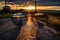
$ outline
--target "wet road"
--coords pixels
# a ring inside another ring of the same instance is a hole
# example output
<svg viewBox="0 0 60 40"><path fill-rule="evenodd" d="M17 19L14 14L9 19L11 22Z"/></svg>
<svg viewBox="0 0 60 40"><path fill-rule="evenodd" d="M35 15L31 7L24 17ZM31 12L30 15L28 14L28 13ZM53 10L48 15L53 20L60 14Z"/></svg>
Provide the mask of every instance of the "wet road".
<svg viewBox="0 0 60 40"><path fill-rule="evenodd" d="M38 23L32 21L36 21L31 18L33 17L28 17L28 19L25 25L21 27L20 34L19 32L18 39L16 40L35 40L36 38L36 34L38 29L37 24Z"/></svg>
<svg viewBox="0 0 60 40"><path fill-rule="evenodd" d="M14 24L10 18L6 19L8 18L4 19L0 19L0 24L1 22L0 29L0 39L3 40L17 40L15 39L20 40L59 40L60 38L60 36L56 36L55 33L57 33L56 30L54 34L54 31L55 30L52 29L47 26L46 23L39 20L37 20L31 17L28 17L28 19L26 23L25 24L25 25L19 27ZM53 30L52 32L51 30L52 30ZM21 23L21 20L20 21Z"/></svg>

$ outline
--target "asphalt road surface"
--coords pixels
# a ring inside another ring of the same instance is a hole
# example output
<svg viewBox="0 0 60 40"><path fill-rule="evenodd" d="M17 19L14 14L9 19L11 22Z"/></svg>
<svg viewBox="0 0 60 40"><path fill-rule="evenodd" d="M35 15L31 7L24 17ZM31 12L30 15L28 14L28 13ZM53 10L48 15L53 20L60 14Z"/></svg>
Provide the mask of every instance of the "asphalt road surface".
<svg viewBox="0 0 60 40"><path fill-rule="evenodd" d="M48 27L46 23L31 17L30 15L27 19L27 22L26 20L25 25L21 24L23 22L22 21L22 20L17 21L19 22L21 23L16 24L15 24L12 22L18 23L16 22L11 20L13 19L9 18L0 18L0 40L60 40L60 36L58 35L59 33L52 29L53 28ZM16 25L20 24L19 26ZM14 18L14 20L15 20L15 19Z"/></svg>

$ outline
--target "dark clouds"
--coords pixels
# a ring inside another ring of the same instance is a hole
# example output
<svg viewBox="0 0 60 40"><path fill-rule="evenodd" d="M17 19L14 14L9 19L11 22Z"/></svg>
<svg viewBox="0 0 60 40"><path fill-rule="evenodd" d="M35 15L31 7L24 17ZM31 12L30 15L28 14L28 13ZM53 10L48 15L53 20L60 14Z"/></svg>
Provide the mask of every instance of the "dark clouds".
<svg viewBox="0 0 60 40"><path fill-rule="evenodd" d="M52 1L53 2L60 1L60 0L5 0L8 1L38 1L45 2Z"/></svg>
<svg viewBox="0 0 60 40"><path fill-rule="evenodd" d="M60 0L5 0L9 2L13 2L16 3L14 2L19 3L22 1L38 1L36 2L40 5L53 5L60 6Z"/></svg>

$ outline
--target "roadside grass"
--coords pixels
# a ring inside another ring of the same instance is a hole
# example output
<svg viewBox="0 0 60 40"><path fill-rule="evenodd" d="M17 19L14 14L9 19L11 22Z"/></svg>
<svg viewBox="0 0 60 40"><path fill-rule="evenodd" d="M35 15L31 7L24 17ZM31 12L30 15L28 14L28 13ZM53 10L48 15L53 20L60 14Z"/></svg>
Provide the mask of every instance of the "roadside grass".
<svg viewBox="0 0 60 40"><path fill-rule="evenodd" d="M60 27L60 18L59 20L60 17L50 15L48 19L45 17L36 17L36 18L45 22L49 22L47 23L54 25L59 25Z"/></svg>
<svg viewBox="0 0 60 40"><path fill-rule="evenodd" d="M5 14L1 15L0 13L0 18L7 18L12 16L12 14L6 13L8 14Z"/></svg>
<svg viewBox="0 0 60 40"><path fill-rule="evenodd" d="M59 17L55 16L50 16L48 20L49 23L51 24L55 24L60 25L60 21Z"/></svg>

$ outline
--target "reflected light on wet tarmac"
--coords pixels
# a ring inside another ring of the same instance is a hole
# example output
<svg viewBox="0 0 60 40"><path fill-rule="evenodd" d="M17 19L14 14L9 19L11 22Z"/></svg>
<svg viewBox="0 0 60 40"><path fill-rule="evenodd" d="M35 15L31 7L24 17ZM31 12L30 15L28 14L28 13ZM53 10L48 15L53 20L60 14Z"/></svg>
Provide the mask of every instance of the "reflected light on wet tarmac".
<svg viewBox="0 0 60 40"><path fill-rule="evenodd" d="M25 25L23 26L22 27L18 35L17 40L36 40L36 35L37 29L36 25L34 25L31 15L30 16L29 14L28 19Z"/></svg>

